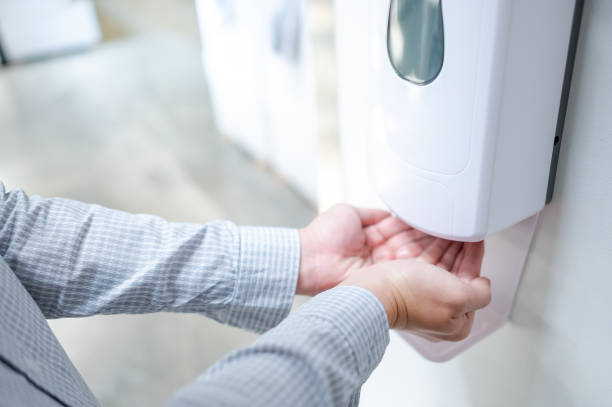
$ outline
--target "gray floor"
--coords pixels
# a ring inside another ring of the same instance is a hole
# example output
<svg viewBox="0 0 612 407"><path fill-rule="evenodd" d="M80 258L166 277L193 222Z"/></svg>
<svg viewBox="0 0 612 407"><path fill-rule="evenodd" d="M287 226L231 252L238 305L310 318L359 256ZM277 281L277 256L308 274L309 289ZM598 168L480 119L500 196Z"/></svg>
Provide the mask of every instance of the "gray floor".
<svg viewBox="0 0 612 407"><path fill-rule="evenodd" d="M68 197L133 212L153 213L175 221L205 222L217 218L227 218L242 224L302 226L314 215L314 209L273 174L224 141L215 131L205 82L200 65L200 49L192 1L106 1L98 2L99 14L104 27L105 41L92 51L0 69L0 178L8 188L22 188L31 194ZM104 406L161 405L178 386L189 382L221 356L252 341L256 336L192 315L157 314L144 316L118 316L52 321L51 325L79 370Z"/></svg>

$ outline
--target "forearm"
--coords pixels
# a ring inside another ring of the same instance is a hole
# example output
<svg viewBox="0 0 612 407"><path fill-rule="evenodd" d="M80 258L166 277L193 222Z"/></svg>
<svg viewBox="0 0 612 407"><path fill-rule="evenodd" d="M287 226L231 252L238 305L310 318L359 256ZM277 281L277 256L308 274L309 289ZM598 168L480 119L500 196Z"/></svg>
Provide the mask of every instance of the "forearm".
<svg viewBox="0 0 612 407"><path fill-rule="evenodd" d="M135 215L64 199L28 198L21 190L5 194L0 183L0 253L15 272L47 317L82 316L95 314L138 313L161 311L200 312L225 323L260 331L275 325L288 313L294 295L299 263L299 241L296 230L283 229L238 227L229 222L219 221L204 225L167 222L160 218L148 215Z"/></svg>
<svg viewBox="0 0 612 407"><path fill-rule="evenodd" d="M259 338L253 345L233 353L220 361L199 378L196 382L177 393L169 404L173 406L199 406L203 405L226 406L343 406L354 405L358 400L360 387L380 360L388 343L388 324L384 309L376 297L367 291L356 287L338 287L315 297L301 307L278 326Z"/></svg>

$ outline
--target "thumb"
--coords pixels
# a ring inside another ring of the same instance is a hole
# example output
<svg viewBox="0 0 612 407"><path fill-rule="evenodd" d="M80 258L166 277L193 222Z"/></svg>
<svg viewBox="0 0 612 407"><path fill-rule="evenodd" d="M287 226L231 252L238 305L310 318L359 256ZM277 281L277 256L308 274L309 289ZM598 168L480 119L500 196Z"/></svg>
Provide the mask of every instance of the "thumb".
<svg viewBox="0 0 612 407"><path fill-rule="evenodd" d="M381 221L386 218L392 215L387 211L379 209L364 208L354 207L358 214L362 223L362 226L366 227L377 223Z"/></svg>
<svg viewBox="0 0 612 407"><path fill-rule="evenodd" d="M491 301L491 297L490 280L485 277L477 277L469 282L465 282L468 287L468 299L466 303L466 312L473 311L486 307Z"/></svg>

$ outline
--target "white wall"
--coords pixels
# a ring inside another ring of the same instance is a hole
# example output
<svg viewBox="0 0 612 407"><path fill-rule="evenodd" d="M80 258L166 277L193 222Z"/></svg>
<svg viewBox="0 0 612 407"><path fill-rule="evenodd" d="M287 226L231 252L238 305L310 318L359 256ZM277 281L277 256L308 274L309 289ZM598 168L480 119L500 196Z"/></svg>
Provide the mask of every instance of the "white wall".
<svg viewBox="0 0 612 407"><path fill-rule="evenodd" d="M612 23L612 0L587 0L586 4L560 161L554 200L543 212L517 296L511 319L503 328L450 362L439 364L424 360L395 334L383 361L363 389L361 406L466 406L612 406L612 257ZM347 133L358 139L364 136L362 129L368 126L358 122L358 117L340 113L340 128L344 135L345 173L348 197L354 202L376 201L363 178L350 176L359 165L359 158L346 142ZM367 84L359 84L357 71L354 77L339 76L339 102L348 101L348 111L355 113L367 102ZM350 26L363 28L357 21L368 16L366 5L349 20L339 18L337 29L339 45ZM336 0L337 11L352 9L353 13L369 0ZM359 58L358 49L342 51L338 45L339 72L343 72L343 57ZM361 58L367 58L367 50L361 50Z"/></svg>

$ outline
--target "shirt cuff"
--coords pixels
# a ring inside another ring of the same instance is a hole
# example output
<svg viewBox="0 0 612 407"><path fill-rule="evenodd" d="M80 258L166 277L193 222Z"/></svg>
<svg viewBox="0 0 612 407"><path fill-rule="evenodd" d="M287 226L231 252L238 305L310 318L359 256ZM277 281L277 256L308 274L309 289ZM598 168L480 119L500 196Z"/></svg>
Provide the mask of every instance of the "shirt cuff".
<svg viewBox="0 0 612 407"><path fill-rule="evenodd" d="M300 259L300 244L298 231L294 229L243 226L239 228L240 249L237 270L237 279L235 284L227 323L258 332L263 332L275 326L287 316L293 303L298 278Z"/></svg>
<svg viewBox="0 0 612 407"><path fill-rule="evenodd" d="M386 312L377 297L369 291L360 287L348 286L339 286L318 295L300 307L296 313L304 317L313 317L325 320L337 329L347 342L356 362L358 373L363 383L379 363L389 342L389 327Z"/></svg>

